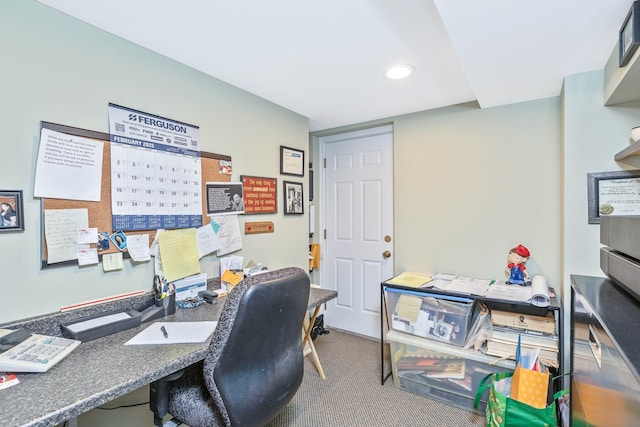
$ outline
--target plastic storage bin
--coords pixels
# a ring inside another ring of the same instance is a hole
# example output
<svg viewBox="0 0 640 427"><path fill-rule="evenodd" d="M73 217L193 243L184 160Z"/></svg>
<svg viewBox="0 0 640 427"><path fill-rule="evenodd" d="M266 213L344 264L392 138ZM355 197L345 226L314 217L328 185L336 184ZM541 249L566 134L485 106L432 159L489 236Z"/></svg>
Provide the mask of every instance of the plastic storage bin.
<svg viewBox="0 0 640 427"><path fill-rule="evenodd" d="M459 346L464 345L473 317L473 313L476 308L475 299L392 288L386 287L386 293L392 322L391 327L395 330L426 338L437 340Z"/></svg>
<svg viewBox="0 0 640 427"><path fill-rule="evenodd" d="M437 400L468 410L484 413L488 392L482 397L478 410L474 410L473 405L479 383L488 373L505 372L512 372L515 368L514 361L502 360L488 356L474 350L466 350L462 348L393 331L388 331L387 338L390 344L393 379L396 387L412 393Z"/></svg>

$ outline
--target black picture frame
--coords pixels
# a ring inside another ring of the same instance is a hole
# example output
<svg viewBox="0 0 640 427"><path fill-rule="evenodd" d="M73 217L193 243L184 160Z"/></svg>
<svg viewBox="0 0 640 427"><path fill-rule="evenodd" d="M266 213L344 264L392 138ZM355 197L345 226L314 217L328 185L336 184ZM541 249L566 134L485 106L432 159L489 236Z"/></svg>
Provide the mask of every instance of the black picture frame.
<svg viewBox="0 0 640 427"><path fill-rule="evenodd" d="M633 3L619 31L619 67L624 67L629 61L640 44L640 0L633 1Z"/></svg>
<svg viewBox="0 0 640 427"><path fill-rule="evenodd" d="M23 190L0 190L0 232L25 231L24 220Z"/></svg>
<svg viewBox="0 0 640 427"><path fill-rule="evenodd" d="M284 146L280 146L280 174L296 176L304 176L304 151Z"/></svg>
<svg viewBox="0 0 640 427"><path fill-rule="evenodd" d="M303 184L300 182L283 181L283 195L284 209L283 211L285 215L299 215L304 214L304 207Z"/></svg>
<svg viewBox="0 0 640 427"><path fill-rule="evenodd" d="M602 181L615 180L627 180L640 179L640 170L634 170L630 171L616 171L608 172L588 173L588 224L599 224L601 212L605 216L609 210L613 212L614 208L613 206L606 205L601 206L600 195L600 184ZM638 215L640 213L640 203L638 203L639 209ZM638 199L640 200L640 194L637 194Z"/></svg>

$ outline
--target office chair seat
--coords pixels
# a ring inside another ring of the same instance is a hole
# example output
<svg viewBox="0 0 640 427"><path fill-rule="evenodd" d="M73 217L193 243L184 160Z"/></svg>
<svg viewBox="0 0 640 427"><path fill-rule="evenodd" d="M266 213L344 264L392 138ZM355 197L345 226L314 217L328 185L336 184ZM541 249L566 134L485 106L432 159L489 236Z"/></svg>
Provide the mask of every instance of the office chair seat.
<svg viewBox="0 0 640 427"><path fill-rule="evenodd" d="M297 268L286 268L249 277L240 282L229 294L212 338L208 354L203 361L186 368L182 377L168 384L168 412L175 418L192 427L235 426L263 426L278 414L289 402L300 386L304 371L304 363L301 342L301 330L304 316L307 310L309 290L309 277L304 270Z"/></svg>

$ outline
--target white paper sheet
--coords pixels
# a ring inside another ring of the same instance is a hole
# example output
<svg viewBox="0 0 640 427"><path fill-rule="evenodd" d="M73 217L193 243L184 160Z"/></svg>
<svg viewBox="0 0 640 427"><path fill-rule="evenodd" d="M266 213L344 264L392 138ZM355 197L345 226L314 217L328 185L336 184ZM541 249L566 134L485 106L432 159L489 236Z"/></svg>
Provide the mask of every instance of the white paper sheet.
<svg viewBox="0 0 640 427"><path fill-rule="evenodd" d="M200 258L212 252L216 251L222 247L222 245L211 224L210 223L196 229L197 247L198 247L199 257Z"/></svg>
<svg viewBox="0 0 640 427"><path fill-rule="evenodd" d="M97 252L97 248L91 248L87 249L82 249L78 250L77 256L78 260L78 264L81 266L87 265L98 264L99 260Z"/></svg>
<svg viewBox="0 0 640 427"><path fill-rule="evenodd" d="M76 200L100 201L101 191L103 153L103 142L91 139L66 134L42 128L35 176L34 197L43 197ZM81 182L83 185L74 185Z"/></svg>
<svg viewBox="0 0 640 427"><path fill-rule="evenodd" d="M82 228L78 230L78 235L77 244L92 244L98 242L98 235L97 228Z"/></svg>
<svg viewBox="0 0 640 427"><path fill-rule="evenodd" d="M147 261L151 259L149 248L149 234L131 234L127 236L127 249L133 261L138 262Z"/></svg>
<svg viewBox="0 0 640 427"><path fill-rule="evenodd" d="M522 302L527 301L531 298L531 287L527 286L513 285L508 285L502 281L491 285L485 295L484 297L510 301L518 301Z"/></svg>
<svg viewBox="0 0 640 427"><path fill-rule="evenodd" d="M44 211L45 221L45 235L47 247L47 260L48 264L78 259L78 250L83 249L88 249L89 245L77 245L78 229L88 227L88 209L48 209Z"/></svg>
<svg viewBox="0 0 640 427"><path fill-rule="evenodd" d="M213 228L222 245L221 249L219 249L217 255L220 256L228 254L242 249L242 243L238 215L219 215L211 217L211 225Z"/></svg>
<svg viewBox="0 0 640 427"><path fill-rule="evenodd" d="M217 321L203 321L201 322L156 322L152 324L124 344L127 345L164 344L195 343L204 343L213 332L217 324ZM166 339L161 328L164 326L167 332Z"/></svg>

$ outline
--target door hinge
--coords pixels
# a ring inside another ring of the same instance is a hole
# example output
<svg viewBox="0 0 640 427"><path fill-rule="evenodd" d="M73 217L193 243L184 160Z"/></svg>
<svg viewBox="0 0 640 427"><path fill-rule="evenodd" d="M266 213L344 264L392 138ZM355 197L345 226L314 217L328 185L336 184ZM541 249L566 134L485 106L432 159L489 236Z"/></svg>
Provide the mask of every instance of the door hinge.
<svg viewBox="0 0 640 427"><path fill-rule="evenodd" d="M327 169L326 168L326 158L324 158L323 161L323 168Z"/></svg>
<svg viewBox="0 0 640 427"><path fill-rule="evenodd" d="M325 241L327 237L327 231L328 230L324 229L323 234Z"/></svg>

